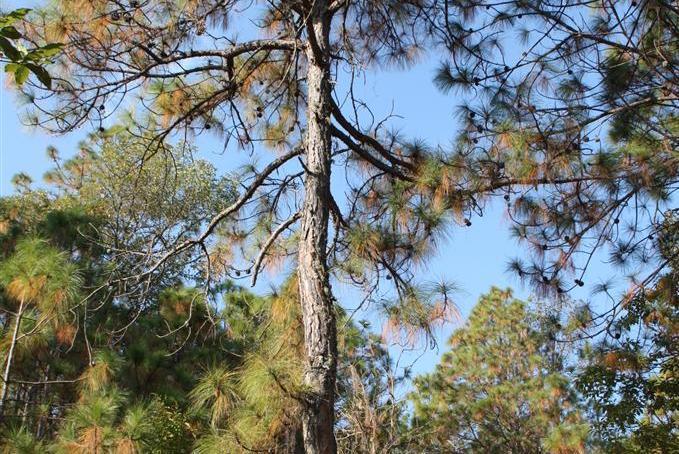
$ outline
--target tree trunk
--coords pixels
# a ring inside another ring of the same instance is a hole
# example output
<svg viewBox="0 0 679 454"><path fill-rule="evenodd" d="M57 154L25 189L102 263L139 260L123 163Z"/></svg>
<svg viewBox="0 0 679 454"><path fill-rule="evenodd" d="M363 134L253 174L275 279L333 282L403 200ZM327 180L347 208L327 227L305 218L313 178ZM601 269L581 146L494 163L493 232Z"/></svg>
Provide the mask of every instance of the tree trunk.
<svg viewBox="0 0 679 454"><path fill-rule="evenodd" d="M337 363L336 326L326 259L330 198L331 148L330 123L330 100L331 92L329 62L329 40L330 18L327 0L316 0L308 17L307 27L309 38L309 45L306 50L308 65L307 83L308 99L306 147L305 198L302 212L298 264L299 288L304 328L305 358L304 382L306 389L302 419L303 427L304 449L307 454L336 453L336 444L334 436L334 399Z"/></svg>
<svg viewBox="0 0 679 454"><path fill-rule="evenodd" d="M44 403L48 402L47 395L48 397L48 390L49 384L47 383L49 380L49 372L50 370L49 365L47 365L44 376L44 383L41 390L39 400ZM44 426L48 423L47 416L50 412L52 406L48 405L47 415L40 414L37 425L36 430L36 438L41 438L43 434L43 430Z"/></svg>
<svg viewBox="0 0 679 454"><path fill-rule="evenodd" d="M26 425L29 409L33 387L32 385L28 385L25 392L25 397L23 409L22 414L22 426L26 428Z"/></svg>
<svg viewBox="0 0 679 454"><path fill-rule="evenodd" d="M9 382L11 371L12 362L17 340L24 308L24 301L22 298L18 311L13 332L10 348L7 357L6 364L2 379L2 389L0 392L0 421L4 420L4 412L7 395L9 388Z"/></svg>

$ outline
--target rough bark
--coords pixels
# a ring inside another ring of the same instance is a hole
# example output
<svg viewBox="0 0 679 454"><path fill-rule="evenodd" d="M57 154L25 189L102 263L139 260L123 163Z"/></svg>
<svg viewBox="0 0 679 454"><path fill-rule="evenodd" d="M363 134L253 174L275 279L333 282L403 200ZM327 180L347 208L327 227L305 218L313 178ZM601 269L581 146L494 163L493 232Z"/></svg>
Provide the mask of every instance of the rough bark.
<svg viewBox="0 0 679 454"><path fill-rule="evenodd" d="M0 421L3 421L6 400L9 388L9 383L13 358L15 349L24 308L24 301L22 299L17 313L10 346L7 356L5 368L2 379L2 388L0 392Z"/></svg>
<svg viewBox="0 0 679 454"><path fill-rule="evenodd" d="M334 421L334 399L337 363L336 326L327 266L326 253L330 204L331 142L330 128L331 96L329 61L329 39L330 17L328 10L328 1L316 0L308 17L307 28L310 40L306 52L308 63L307 85L308 93L306 152L305 198L301 216L301 225L298 264L299 288L303 319L306 357L304 375L305 395L302 421L305 453L310 454L336 453L336 444L333 431Z"/></svg>

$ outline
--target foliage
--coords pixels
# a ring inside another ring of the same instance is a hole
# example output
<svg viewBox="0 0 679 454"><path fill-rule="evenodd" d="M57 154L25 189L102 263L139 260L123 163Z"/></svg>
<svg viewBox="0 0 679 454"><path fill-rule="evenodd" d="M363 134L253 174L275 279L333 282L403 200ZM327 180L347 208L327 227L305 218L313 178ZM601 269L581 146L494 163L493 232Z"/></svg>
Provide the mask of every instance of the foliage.
<svg viewBox="0 0 679 454"><path fill-rule="evenodd" d="M14 25L24 19L31 9L21 8L5 14L0 14L0 51L0 62L5 63L5 72L13 74L15 83L19 86L23 85L28 78L30 73L34 74L45 87L51 88L52 79L45 66L58 55L62 48L62 44L52 43L27 49L20 41L25 37Z"/></svg>
<svg viewBox="0 0 679 454"><path fill-rule="evenodd" d="M624 270L632 286L646 285L662 274L663 262L654 260L659 252L654 238L672 206L672 195L676 190L679 171L676 158L677 114L676 80L677 76L677 9L667 2L603 1L470 1L453 2L438 22L445 35L450 58L444 58L436 80L441 90L461 93L460 117L464 126L458 138L461 153L485 153L489 163L514 183L503 190L509 216L514 220L513 235L530 251L530 260L522 257L511 262L510 271L535 287L540 295L560 296L589 283L586 277L592 258L610 254L610 262Z"/></svg>
<svg viewBox="0 0 679 454"><path fill-rule="evenodd" d="M235 180L228 176L218 177L215 167L206 161L194 157L194 149L185 144L174 147L165 145L151 151L147 148L148 140L131 135L122 125L113 127L102 133L92 134L73 157L63 160L55 148L48 149L48 155L54 163L54 169L46 173L45 180L63 195L73 198L93 217L102 221L96 230L96 242L107 250L107 256L117 261L117 275L128 276L145 271L146 258L163 249L165 245L184 241L197 232L203 222L233 202L236 196ZM179 265L167 263L166 273L174 276L188 271L189 268L179 269ZM200 267L192 278L202 279ZM183 256L182 261L190 260L192 256Z"/></svg>
<svg viewBox="0 0 679 454"><path fill-rule="evenodd" d="M196 289L183 288L177 268L158 274L166 277L138 287L115 281L121 266L132 270L136 262L117 262L108 242L113 237L120 247L142 239L141 227L179 231L201 221L199 210L218 210L206 195L216 187L231 188L208 178L212 168L203 162L182 158L174 168L164 167L151 159L142 176L153 180L159 190L148 194L154 198L139 197L131 190L136 183L133 167L139 149L121 136L110 136L93 150L83 151L72 160L62 161L54 149L48 151L57 169L47 174L48 189L35 190L28 184L18 194L0 199L2 257L0 264L3 285L0 302L4 326L9 326L22 298L27 306L16 337L7 329L2 332L2 351L15 344L2 428L9 430L22 420L22 428L15 432L17 443L29 433L37 442L68 452L99 446L124 452L141 449L151 443L160 447L173 437L173 446L185 453L195 436L185 427L189 420L178 408L186 404L187 394L197 379L196 363L218 362L229 365L236 357L216 347L226 334L223 329L212 332L205 329L209 316L205 294ZM178 425L148 417L153 413L175 414ZM213 192L219 203L229 203L230 189ZM178 171L180 179L167 182L163 189L156 183ZM118 197L100 198L101 191L115 187ZM159 423L159 428L148 427L148 421ZM196 309L183 313L197 300ZM161 443L156 437L169 437Z"/></svg>
<svg viewBox="0 0 679 454"><path fill-rule="evenodd" d="M671 270L659 279L654 287L637 294L625 304L623 314L610 323L605 334L586 355L587 365L579 372L578 385L590 405L597 434L601 444L610 452L672 452L679 443L679 352L677 348L677 328L679 321L676 246L677 221L673 218L663 226L661 239L664 257L671 261Z"/></svg>
<svg viewBox="0 0 679 454"><path fill-rule="evenodd" d="M148 452L152 454L181 454L190 452L194 439L193 433L195 429L191 424L191 419L178 407L176 403L167 403L159 398L155 398L149 406L149 425L153 427L153 431L147 437L146 443Z"/></svg>
<svg viewBox="0 0 679 454"><path fill-rule="evenodd" d="M109 262L114 255L101 245L103 232L120 233L125 221L156 220L159 225L171 225L174 219L186 220L185 213L172 218L157 207L167 203L164 198L197 197L187 209L204 210L207 194L198 194L187 180L175 189L156 193L156 201L134 201L130 195L131 205L119 210L110 209L114 198L99 198L94 188L117 184L123 195L129 183L102 172L134 153L132 145L119 155L82 154L65 163L52 151L59 169L46 175L58 191L33 190L30 185L19 194L0 200L5 225L2 240L8 255L0 262L7 295L26 254L37 257L28 269L39 278L46 264L55 269L40 294L31 317L47 317L53 310L54 292L74 284L85 305L63 307L68 316L58 327L38 326L17 344L26 353L18 356L9 393L15 403L7 408L8 422L23 421L22 425L5 425L6 450L48 449L55 452L188 452L194 449L210 452L218 448L238 453L248 447L294 451L300 442L299 406L302 348L301 325L295 275L272 296L259 297L226 280L215 294L179 284L176 275L166 272L168 280L155 280L147 292L122 295L101 295L103 304L91 305L85 296L110 278ZM346 399L343 429L358 434L360 419L352 397L359 387L358 369L374 387L384 378L378 371L389 363L388 355L375 337L369 340L349 322L342 336L347 367L353 371L341 395ZM370 392L376 406L384 402L382 387ZM188 162L182 169L210 174ZM77 268L82 270L82 280L68 281ZM221 297L223 304L211 308L212 299ZM400 419L401 406L389 411ZM144 298L144 305L135 304L135 298ZM125 175L136 178L122 166Z"/></svg>
<svg viewBox="0 0 679 454"><path fill-rule="evenodd" d="M562 371L555 369L543 352L547 338L536 329L535 321L527 311L525 304L512 298L510 291L492 289L490 293L483 296L472 312L466 325L454 333L449 341L451 350L445 354L433 373L415 379L416 391L411 395L415 405L414 424L425 429L426 436L419 440L424 452L535 452L572 453L583 452L587 435L587 426L579 412L573 391Z"/></svg>
<svg viewBox="0 0 679 454"><path fill-rule="evenodd" d="M369 334L369 323L364 320L355 325L345 324L340 352L341 358L338 385L339 402L337 412L337 435L339 452L349 453L353 452L370 453L390 452L394 453L407 452L412 448L411 442L417 432L410 427L407 420L407 401L401 397L400 389L408 383L410 376L407 370L399 371L381 338L373 334Z"/></svg>
<svg viewBox="0 0 679 454"><path fill-rule="evenodd" d="M67 260L66 254L51 247L43 240L36 238L26 238L17 243L14 254L5 260L0 268L0 282L3 286L8 297L16 302L23 301L37 306L45 317L57 314L64 315L70 308L69 304L74 302L80 281L76 267Z"/></svg>
<svg viewBox="0 0 679 454"><path fill-rule="evenodd" d="M632 291L620 302L606 285L596 287L613 305L599 314L586 304L569 324L569 333L597 336L616 324L624 332L646 290L668 286L664 279L674 253L669 253L663 226L672 222L679 167L677 159L677 7L669 1L478 0L239 1L235 0L49 0L25 23L26 34L12 26L26 11L3 17L2 47L11 60L6 67L21 85L33 70L46 87L22 85L28 124L63 134L84 126L95 130L76 157L63 162L51 151L57 169L47 176L59 190L51 193L32 191L29 176L20 174L14 180L19 196L3 202L3 258L10 261L22 237L35 236L66 252L66 256L83 271L83 304L68 311L65 323L58 327L37 324L46 308L32 303L23 321L20 308L9 345L21 349L29 347L35 358L21 358L17 373L28 380L6 383L15 402L9 413L28 420L38 439L56 430L55 418L67 418L59 436L73 448L139 449L147 431L142 427L143 397L158 394L192 410L200 450L298 449L300 425L308 452L335 452L334 425L347 449L402 449L402 431L417 433L428 428L417 419L418 426L404 428L402 406L390 398L397 379L384 353L370 336L361 338L366 350L348 342L331 285L348 281L365 293L363 303L381 308L386 332L411 344L423 337L432 342L432 327L455 316L451 285L418 284L416 271L438 248L452 226L470 228L495 198L504 197L515 237L530 250L508 266L539 295L562 301L572 291L585 286L593 259L601 253L629 273ZM459 398L450 405L465 417L452 420L451 434L432 435L432 447L452 440L468 449L470 427L496 442L516 419L521 437L510 438L510 450L581 451L584 434L577 411L556 404L573 404L552 341L514 302L494 307L523 329L501 331L516 351L501 342L493 343L475 331L473 323L454 338L454 350L430 379L446 381L447 363L470 369L452 388ZM443 91L459 94L461 129L450 146L405 137L393 129L390 117L375 118L372 105L357 97L354 82L390 65L412 66L425 51L443 59L434 83ZM631 345L600 355L607 369L593 361L591 383L604 382L603 401L625 388L629 374L617 373L621 365L642 370L654 361L646 348ZM609 411L613 427L620 418L665 436L665 443L675 435L645 415L641 396L655 398L644 380L656 382L659 364L630 382L618 411ZM222 141L225 153L244 151L260 157L228 177L221 177L215 168L193 159L194 137L207 134ZM250 296L228 282L251 276L253 285L263 269L283 265L296 270L297 284L285 286L276 298ZM54 84L10 40L20 39L36 44L36 59L55 57ZM3 324L11 326L14 305L11 285L3 289ZM53 398L38 418L30 418L38 392ZM497 329L482 304L473 321L487 329ZM58 57L40 46L56 40L65 43ZM663 337L650 337L660 351L669 350ZM420 412L439 410L422 396ZM339 363L362 359L372 363L345 367ZM493 427L489 410L498 410L502 417ZM654 312L672 317L672 303ZM646 316L632 320L648 332ZM487 301L511 299L494 291ZM594 413L619 406L594 404ZM489 387L490 398L473 386ZM501 354L506 346L516 364Z"/></svg>

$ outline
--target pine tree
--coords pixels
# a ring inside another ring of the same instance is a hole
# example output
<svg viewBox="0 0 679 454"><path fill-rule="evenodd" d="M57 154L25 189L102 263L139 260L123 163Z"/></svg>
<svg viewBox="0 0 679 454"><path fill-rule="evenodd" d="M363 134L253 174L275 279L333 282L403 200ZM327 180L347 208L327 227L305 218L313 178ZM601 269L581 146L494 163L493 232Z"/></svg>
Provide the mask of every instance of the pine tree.
<svg viewBox="0 0 679 454"><path fill-rule="evenodd" d="M512 298L511 292L495 288L481 298L473 310L465 326L456 331L449 340L451 350L445 353L434 373L415 378L416 391L412 395L414 403L414 425L422 427L426 435L419 440L422 452L450 452L583 453L588 429L577 407L575 396L562 370L556 370L544 353L549 338L537 329L537 321L528 311L525 303Z"/></svg>
<svg viewBox="0 0 679 454"><path fill-rule="evenodd" d="M64 254L52 248L42 239L25 239L18 243L14 254L7 260L3 262L0 268L0 281L4 287L6 296L15 303L13 312L6 312L5 319L8 323L13 317L9 344L4 356L4 363L0 396L0 421L6 417L5 408L11 384L12 367L20 341L45 323L58 324L60 320L76 301L76 296L79 290L80 279L76 268L68 262ZM31 307L36 307L36 324L30 329L22 329L22 319Z"/></svg>
<svg viewBox="0 0 679 454"><path fill-rule="evenodd" d="M38 107L28 114L28 122L55 132L68 132L86 124L105 134L113 115L138 98L141 109L127 112L124 127L148 141L144 157L174 155L167 142L200 134L214 134L235 147L253 151L261 145L279 152L263 165L251 165L238 177L242 187L236 200L205 220L202 229L169 243L154 242L157 248L129 251L138 257L145 254L144 267L122 282L149 282L177 255L199 257L210 282L211 271L222 266L235 277L258 276L263 266L296 257L305 344L303 419L306 452L334 452L333 413L338 358L336 317L331 286L334 279L355 283L373 297L381 279L393 283L398 301L384 305L394 331L411 335L430 332L431 321L451 313L446 289L434 300L414 282L413 265L426 258L451 223L469 227L494 196L507 196L517 235L536 251L533 263L514 262L510 267L545 293L558 295L583 285L590 255L608 243L616 260L644 264L653 251L652 238L678 174L673 152L676 145L676 42L676 8L664 2L483 1L478 0L282 1L246 4L232 0L188 0L180 2L53 1L26 26L36 44L56 39L65 43L50 96L26 92ZM454 147L431 146L384 130L385 121L366 122L371 107L354 98L351 81L371 68L411 64L422 51L443 51L446 59L436 80L442 89L460 88L477 92L460 110L466 126ZM519 56L502 51L503 39L518 32L527 43ZM330 184L333 168L346 178L350 189L342 199ZM242 254L226 257L224 244L242 244ZM599 136L610 130L611 152ZM587 19L590 7L598 16Z"/></svg>
<svg viewBox="0 0 679 454"><path fill-rule="evenodd" d="M410 306L402 320L417 323L413 330L428 333L426 309L442 316L448 313L449 300L439 305L415 301L423 294L414 288L412 265L430 251L430 238L440 234L450 204L462 223L463 212L473 209L464 177L455 172L445 172L438 153L383 132L378 124L362 125L356 112L338 104L340 65L358 75L362 67L410 63L428 35L430 4L417 0L402 2L277 1L245 5L235 1L135 2L126 5L112 0L89 2L55 1L41 11L29 26L35 41L56 38L65 43L63 56L58 62L52 101L27 116L29 122L56 132L68 132L88 123L105 134L108 121L127 93L135 92L149 109L128 113L125 127L149 141L146 156L171 155L165 142L181 135L218 134L224 141L252 151L257 143L281 152L266 165L249 167L240 179L242 189L237 200L206 221L203 230L192 237L164 245L164 250L146 251L148 268L127 281L152 278L170 258L193 249L205 254L206 270L216 269L222 258L216 239L246 243L244 257L227 258L228 268L236 278L251 274L256 278L263 266L278 258L296 257L305 344L303 425L306 452L336 452L333 411L338 356L336 319L330 276L354 281L362 287L375 278L391 279L399 295ZM335 201L330 184L332 166L345 168L354 190L348 200ZM392 306L389 312L405 314ZM302 186L303 196L294 189ZM334 234L329 236L331 219ZM384 202L393 195L394 203Z"/></svg>
<svg viewBox="0 0 679 454"><path fill-rule="evenodd" d="M452 1L437 25L446 34L451 57L443 61L436 80L441 90L461 93L460 115L467 127L459 139L502 165L502 171L513 183L504 194L515 237L530 250L532 260L514 259L509 269L544 295L558 296L591 283L586 277L591 264L605 254L630 277L631 291L623 298L628 300L656 279L665 264L652 260L659 255L655 240L666 217L673 211L672 197L679 173L676 157L678 88L676 83L679 67L676 57L678 10L671 1L555 1L467 1ZM603 316L589 321L603 323Z"/></svg>

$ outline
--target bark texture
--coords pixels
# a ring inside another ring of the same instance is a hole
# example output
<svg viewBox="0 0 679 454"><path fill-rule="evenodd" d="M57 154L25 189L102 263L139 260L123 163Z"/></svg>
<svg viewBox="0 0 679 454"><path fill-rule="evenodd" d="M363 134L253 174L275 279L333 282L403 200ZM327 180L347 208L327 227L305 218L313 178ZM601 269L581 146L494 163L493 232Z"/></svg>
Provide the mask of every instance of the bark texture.
<svg viewBox="0 0 679 454"><path fill-rule="evenodd" d="M305 198L302 212L298 264L299 288L303 319L306 356L305 363L304 382L306 389L303 416L303 427L304 449L307 454L336 453L336 443L333 430L334 422L334 399L337 363L336 324L328 273L326 254L330 203L331 143L330 127L331 105L331 92L329 62L329 42L330 14L328 10L328 1L316 0L308 17L307 27L309 42L306 52L309 67L307 76L308 98L306 152Z"/></svg>

